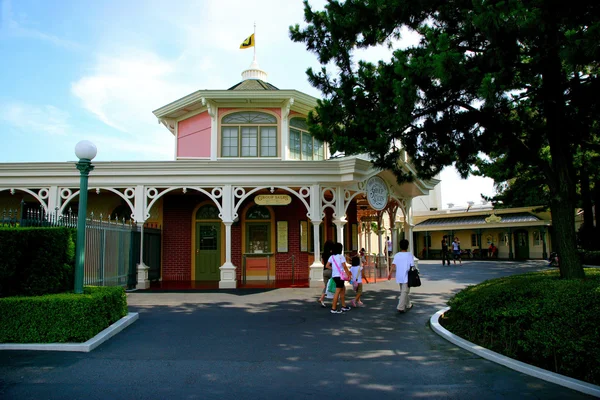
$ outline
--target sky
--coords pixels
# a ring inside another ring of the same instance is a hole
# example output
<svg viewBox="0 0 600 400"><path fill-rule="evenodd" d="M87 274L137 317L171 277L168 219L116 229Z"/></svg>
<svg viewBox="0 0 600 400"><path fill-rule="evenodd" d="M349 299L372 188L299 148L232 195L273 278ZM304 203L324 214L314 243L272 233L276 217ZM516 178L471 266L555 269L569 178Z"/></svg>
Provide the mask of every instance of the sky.
<svg viewBox="0 0 600 400"><path fill-rule="evenodd" d="M92 141L98 149L96 161L142 161L174 159L173 135L163 126L159 124L151 111L200 89L226 89L241 81L241 72L249 67L253 57L253 49L238 49L242 41L256 30L256 53L260 67L268 73L268 81L280 89L293 89L320 98L320 93L308 83L305 72L308 67L319 68L318 59L301 44L289 40L289 25L304 24L302 0L114 0L92 1L70 0L0 0L0 141L0 162L62 162L75 160L74 149L77 142L84 139ZM472 177L466 180L460 179L454 168L450 167L441 172L442 204L464 205L469 201L480 202L482 194L494 194L493 181L487 178ZM359 52L355 58L371 61L390 58L390 51L382 47ZM414 43L416 38L407 33L398 46ZM325 0L309 0L315 8L322 9Z"/></svg>

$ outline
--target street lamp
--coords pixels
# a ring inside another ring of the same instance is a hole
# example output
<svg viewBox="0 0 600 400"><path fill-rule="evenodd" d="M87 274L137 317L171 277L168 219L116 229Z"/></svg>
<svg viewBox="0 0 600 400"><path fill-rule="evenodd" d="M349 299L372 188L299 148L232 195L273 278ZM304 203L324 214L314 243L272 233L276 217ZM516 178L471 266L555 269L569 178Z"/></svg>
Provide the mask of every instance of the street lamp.
<svg viewBox="0 0 600 400"><path fill-rule="evenodd" d="M91 142L87 140L82 140L75 145L75 153L79 160L76 164L76 168L80 171L80 186L77 229L77 236L75 260L75 277L74 290L76 294L82 294L83 290L85 249L85 238L88 188L88 179L89 173L95 168L91 163L92 159L96 156L97 152L96 146Z"/></svg>

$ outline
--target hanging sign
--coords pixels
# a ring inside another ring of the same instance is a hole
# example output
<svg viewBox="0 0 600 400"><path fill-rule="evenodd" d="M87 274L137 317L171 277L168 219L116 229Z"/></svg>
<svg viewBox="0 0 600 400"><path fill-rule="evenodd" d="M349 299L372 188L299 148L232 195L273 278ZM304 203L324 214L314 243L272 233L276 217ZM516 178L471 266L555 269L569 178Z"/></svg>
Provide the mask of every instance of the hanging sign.
<svg viewBox="0 0 600 400"><path fill-rule="evenodd" d="M384 180L378 176L374 176L368 179L366 186L367 199L369 204L373 209L378 211L383 210L386 206L388 202L389 191L387 186Z"/></svg>
<svg viewBox="0 0 600 400"><path fill-rule="evenodd" d="M270 195L263 194L257 195L254 199L255 203L259 205L287 205L291 203L291 196L283 194L278 194Z"/></svg>

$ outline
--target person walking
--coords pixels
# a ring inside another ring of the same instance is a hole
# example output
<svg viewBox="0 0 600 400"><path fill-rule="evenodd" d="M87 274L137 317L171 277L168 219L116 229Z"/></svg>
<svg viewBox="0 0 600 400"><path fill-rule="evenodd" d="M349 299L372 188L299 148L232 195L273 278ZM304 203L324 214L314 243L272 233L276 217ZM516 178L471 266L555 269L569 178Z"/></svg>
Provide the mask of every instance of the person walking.
<svg viewBox="0 0 600 400"><path fill-rule="evenodd" d="M347 307L345 301L345 282L344 277L350 280L351 274L348 268L345 257L342 253L343 249L343 245L339 242L334 244L333 249L333 253L330 257L326 265L326 267L332 270L332 278L336 284L336 290L334 295L330 312L333 314L337 314L351 310L351 307ZM337 309L338 300L341 304L341 309Z"/></svg>
<svg viewBox="0 0 600 400"><path fill-rule="evenodd" d="M326 294L326 290L329 280L332 276L332 269L327 267L327 263L330 257L333 253L334 241L329 240L324 243L323 248L322 256L323 270L323 279L324 285L323 290L318 302L323 308L327 307L324 301Z"/></svg>
<svg viewBox="0 0 600 400"><path fill-rule="evenodd" d="M392 257L393 255L393 245L392 241L391 241L389 236L388 235L386 239L387 247L388 257Z"/></svg>
<svg viewBox="0 0 600 400"><path fill-rule="evenodd" d="M360 257L354 256L351 261L351 266L350 271L352 275L351 278L351 282L355 291L355 298L351 302L352 307L364 307L364 303L360 300L363 292L363 280L368 284L368 281L364 274L364 268L361 261Z"/></svg>
<svg viewBox="0 0 600 400"><path fill-rule="evenodd" d="M452 242L453 250L453 257L454 265L456 265L456 260L458 259L461 266L462 264L461 253L460 246L460 242L458 238L459 237L455 237L453 243Z"/></svg>
<svg viewBox="0 0 600 400"><path fill-rule="evenodd" d="M397 309L399 313L404 313L413 307L409 296L410 290L408 283L408 272L411 266L414 266L414 255L408 251L409 243L405 238L400 241L400 251L395 255L392 263L390 272L387 279L390 280L395 271L396 282L398 283L400 291L399 299Z"/></svg>
<svg viewBox="0 0 600 400"><path fill-rule="evenodd" d="M446 262L449 267L450 265L450 257L449 252L448 239L447 235L444 235L442 240L441 243L441 247L442 265L444 266Z"/></svg>

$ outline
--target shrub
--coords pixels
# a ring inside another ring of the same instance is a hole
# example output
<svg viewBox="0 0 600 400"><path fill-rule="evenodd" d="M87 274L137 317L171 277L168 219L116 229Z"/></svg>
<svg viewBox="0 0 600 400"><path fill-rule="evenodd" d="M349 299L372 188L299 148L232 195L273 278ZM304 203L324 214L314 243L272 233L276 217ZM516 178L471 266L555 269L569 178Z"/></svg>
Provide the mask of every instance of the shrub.
<svg viewBox="0 0 600 400"><path fill-rule="evenodd" d="M586 269L586 280L562 280L556 270L514 276L486 281L478 285L469 287L453 297L448 303L451 308L440 321L449 331L472 342L512 358L558 373L595 384L600 384L600 288L600 269Z"/></svg>
<svg viewBox="0 0 600 400"><path fill-rule="evenodd" d="M600 251L579 250L579 254L581 259L582 264L587 265L600 266Z"/></svg>
<svg viewBox="0 0 600 400"><path fill-rule="evenodd" d="M38 295L63 292L73 287L74 273L74 254L75 250L74 235L74 229L66 228L0 228L0 296L28 295Z"/></svg>
<svg viewBox="0 0 600 400"><path fill-rule="evenodd" d="M84 287L84 294L65 293L28 297L12 297L0 298L0 342L11 343L50 343L85 342L121 318L127 315L127 305L125 291L120 287Z"/></svg>

